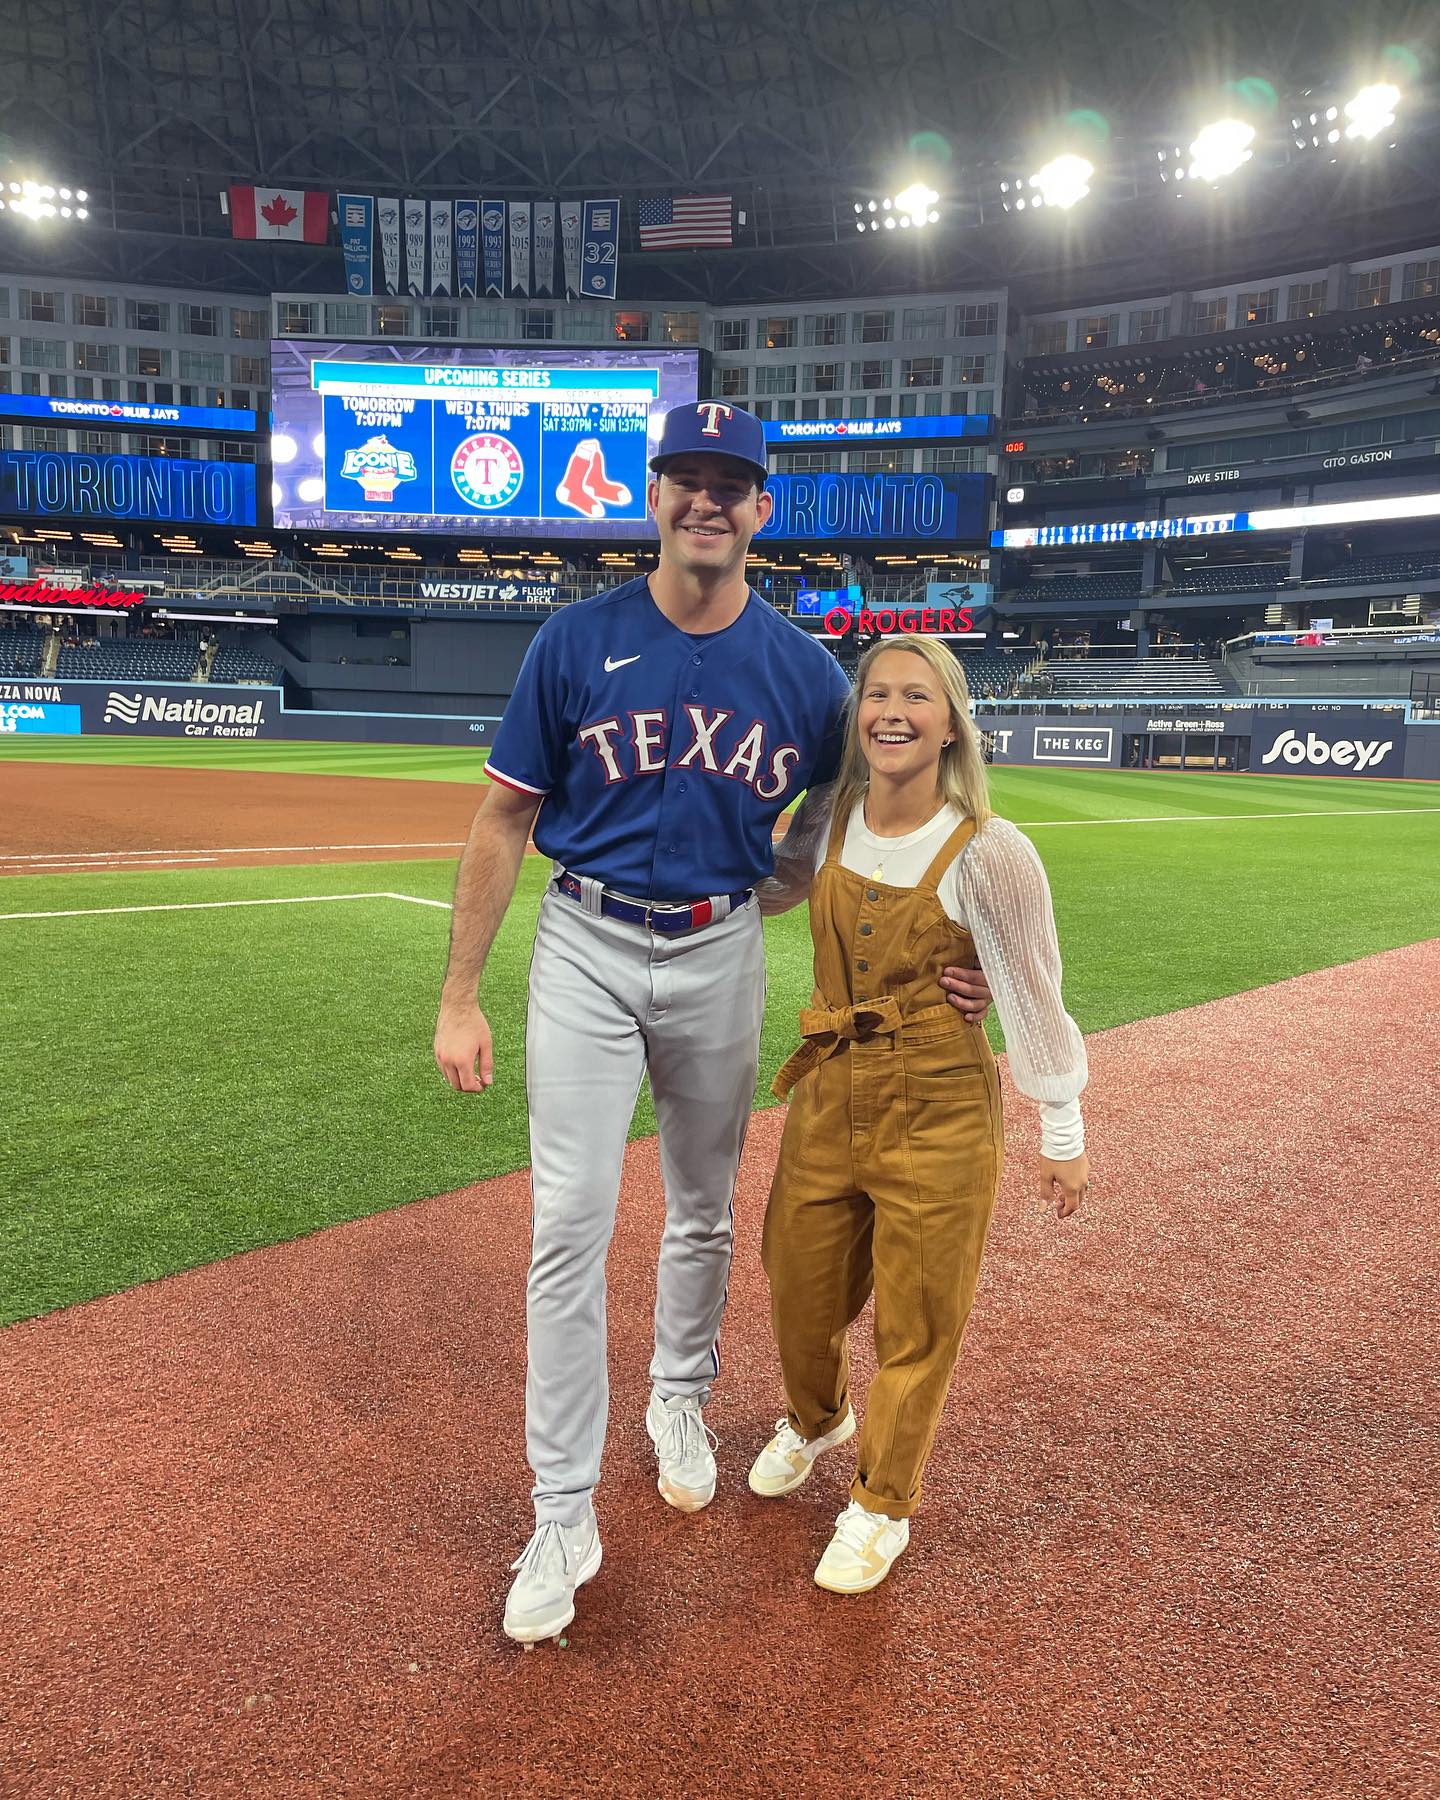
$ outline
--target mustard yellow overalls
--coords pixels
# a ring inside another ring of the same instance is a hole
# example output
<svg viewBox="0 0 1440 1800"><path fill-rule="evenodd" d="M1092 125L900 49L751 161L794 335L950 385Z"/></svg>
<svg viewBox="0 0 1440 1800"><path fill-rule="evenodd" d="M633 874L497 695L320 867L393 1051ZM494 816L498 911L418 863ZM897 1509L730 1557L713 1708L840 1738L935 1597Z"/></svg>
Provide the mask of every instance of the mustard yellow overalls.
<svg viewBox="0 0 1440 1800"><path fill-rule="evenodd" d="M847 821L836 819L810 898L816 994L799 1018L804 1043L777 1074L773 1090L782 1100L794 1089L765 1220L763 1250L791 1426L807 1440L829 1432L849 1411L847 1331L874 1290L878 1369L869 1392L851 1496L867 1509L896 1519L913 1513L971 1305L1003 1162L1001 1097L995 1061L981 1026L967 1024L938 985L944 967L978 965L973 938L945 914L937 884L976 830L972 819L957 827L914 889L899 889L853 874L839 864Z"/></svg>

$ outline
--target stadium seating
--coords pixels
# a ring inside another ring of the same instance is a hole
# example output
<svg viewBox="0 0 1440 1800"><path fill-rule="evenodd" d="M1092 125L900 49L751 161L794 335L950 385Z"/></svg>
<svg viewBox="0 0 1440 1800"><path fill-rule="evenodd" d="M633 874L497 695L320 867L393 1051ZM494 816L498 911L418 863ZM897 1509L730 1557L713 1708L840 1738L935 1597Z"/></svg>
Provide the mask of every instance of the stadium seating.
<svg viewBox="0 0 1440 1800"><path fill-rule="evenodd" d="M218 682L261 682L279 684L281 671L274 661L253 650L226 646L222 646L217 652L209 679Z"/></svg>
<svg viewBox="0 0 1440 1800"><path fill-rule="evenodd" d="M1064 576L1028 585L1007 594L1007 599L1017 601L1080 600L1122 600L1138 595L1141 590L1140 571L1122 571L1113 573L1079 576Z"/></svg>
<svg viewBox="0 0 1440 1800"><path fill-rule="evenodd" d="M1413 552L1354 558L1319 575L1306 577L1306 584L1349 585L1440 580L1440 552Z"/></svg>
<svg viewBox="0 0 1440 1800"><path fill-rule="evenodd" d="M961 658L972 699L1004 698L1009 695L1016 684L1035 660L1035 652L1028 649L1022 652L987 651L983 652L962 652Z"/></svg>
<svg viewBox="0 0 1440 1800"><path fill-rule="evenodd" d="M34 675L39 672L46 634L43 630L29 625L0 631L0 675Z"/></svg>
<svg viewBox="0 0 1440 1800"><path fill-rule="evenodd" d="M58 678L166 682L188 682L194 674L199 658L199 645L196 639L154 640L142 639L95 639L86 644L62 646L56 671Z"/></svg>
<svg viewBox="0 0 1440 1800"><path fill-rule="evenodd" d="M1175 595L1189 595L1275 589L1287 580L1289 575L1288 561L1259 564L1200 566L1186 571L1183 577L1174 582L1169 591Z"/></svg>
<svg viewBox="0 0 1440 1800"><path fill-rule="evenodd" d="M1161 656L1144 658L1108 659L1094 658L1072 661L1048 660L1042 668L1050 690L1046 697L1070 700L1108 698L1180 698L1213 699L1231 697L1239 691L1236 683L1215 660L1191 657Z"/></svg>

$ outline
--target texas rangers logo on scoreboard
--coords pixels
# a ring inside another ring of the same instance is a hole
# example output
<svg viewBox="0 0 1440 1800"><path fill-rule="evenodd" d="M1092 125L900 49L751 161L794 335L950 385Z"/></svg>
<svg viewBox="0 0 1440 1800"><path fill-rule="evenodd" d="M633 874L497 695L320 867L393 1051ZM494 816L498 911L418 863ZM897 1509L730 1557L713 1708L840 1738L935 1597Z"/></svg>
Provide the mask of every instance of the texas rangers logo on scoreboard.
<svg viewBox="0 0 1440 1800"><path fill-rule="evenodd" d="M524 476L524 463L513 443L496 433L482 432L468 437L456 448L451 461L451 480L457 492L471 505L485 509L499 508L507 504L519 490Z"/></svg>

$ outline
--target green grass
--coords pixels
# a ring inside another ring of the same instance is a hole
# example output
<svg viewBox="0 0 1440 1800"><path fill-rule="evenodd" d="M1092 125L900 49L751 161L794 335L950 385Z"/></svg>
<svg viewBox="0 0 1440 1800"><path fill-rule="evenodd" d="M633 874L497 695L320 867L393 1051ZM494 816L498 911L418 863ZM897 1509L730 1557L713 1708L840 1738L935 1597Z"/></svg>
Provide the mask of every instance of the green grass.
<svg viewBox="0 0 1440 1800"><path fill-rule="evenodd" d="M0 1225L0 1322L7 1322L517 1168L527 1163L522 1062L525 984L535 915L547 865L530 858L492 956L483 995L497 1038L498 1084L485 1098L452 1096L433 1068L428 1047L449 922L445 911L385 900L0 922L6 973L0 1040L7 1146ZM1030 830L1051 875L1070 1009L1087 1032L1146 1017L1434 935L1440 789L1400 782L1001 769L993 785L998 808ZM454 865L428 862L12 878L0 890L4 913L386 890L448 900ZM803 910L767 924L771 977L757 1104L794 1041L796 1008L809 996L809 941ZM654 1129L644 1097L632 1129Z"/></svg>
<svg viewBox="0 0 1440 1800"><path fill-rule="evenodd" d="M424 746L257 740L243 741L141 737L17 735L0 739L0 761L232 769L266 773L293 773L478 783L489 755L488 746Z"/></svg>

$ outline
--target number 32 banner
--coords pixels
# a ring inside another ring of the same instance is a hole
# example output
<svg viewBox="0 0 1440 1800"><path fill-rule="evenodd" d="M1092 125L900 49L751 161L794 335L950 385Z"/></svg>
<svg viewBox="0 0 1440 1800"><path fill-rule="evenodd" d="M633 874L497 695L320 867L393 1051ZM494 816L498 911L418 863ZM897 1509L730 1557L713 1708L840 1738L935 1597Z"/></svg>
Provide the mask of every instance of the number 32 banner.
<svg viewBox="0 0 1440 1800"><path fill-rule="evenodd" d="M581 283L584 294L615 299L618 258L619 199L606 200L589 200L584 203Z"/></svg>

